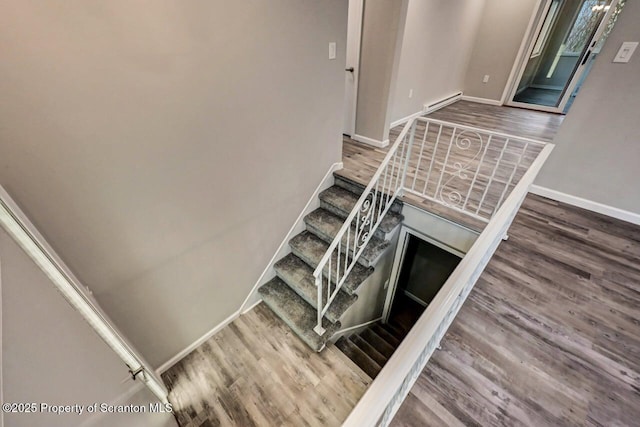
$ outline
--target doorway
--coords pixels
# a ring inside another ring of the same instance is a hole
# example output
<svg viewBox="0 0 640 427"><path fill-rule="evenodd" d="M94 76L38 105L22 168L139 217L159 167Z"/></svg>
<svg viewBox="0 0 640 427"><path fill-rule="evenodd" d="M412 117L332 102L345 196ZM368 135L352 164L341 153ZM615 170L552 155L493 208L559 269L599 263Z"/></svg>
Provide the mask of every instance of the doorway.
<svg viewBox="0 0 640 427"><path fill-rule="evenodd" d="M578 91L600 50L624 2L616 0L547 0L542 3L543 7L542 16L529 46L528 53L519 73L518 83L513 87L508 105L557 113L566 113L571 106Z"/></svg>
<svg viewBox="0 0 640 427"><path fill-rule="evenodd" d="M426 308L435 297L459 263L464 255L442 243L434 240L411 229L403 227L400 236L391 278L392 285L389 289L383 317L385 323L392 323L408 331L423 313Z"/></svg>
<svg viewBox="0 0 640 427"><path fill-rule="evenodd" d="M351 137L355 132L359 68L362 25L364 6L364 0L349 0L348 5L348 21L347 36L346 57L345 80L344 107L344 113L343 134Z"/></svg>

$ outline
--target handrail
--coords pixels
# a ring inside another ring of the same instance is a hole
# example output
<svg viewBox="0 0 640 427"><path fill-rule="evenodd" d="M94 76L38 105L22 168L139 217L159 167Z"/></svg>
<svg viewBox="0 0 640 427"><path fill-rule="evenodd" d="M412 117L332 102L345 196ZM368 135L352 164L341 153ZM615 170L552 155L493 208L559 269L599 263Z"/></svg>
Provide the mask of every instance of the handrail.
<svg viewBox="0 0 640 427"><path fill-rule="evenodd" d="M517 180L517 176L530 161L533 146L544 148L549 144L537 140L424 117L418 117L407 122L349 214L313 272L317 289L317 324L313 331L322 336L325 332L322 319L384 217L397 197L406 193L416 195L425 200L441 204L475 219L488 223L497 213ZM421 140L421 144L415 144L417 151L413 151L415 139ZM532 152L540 157L539 148ZM418 128L418 123L425 123L424 128ZM415 188L418 181L422 189ZM407 176L408 171L412 171L412 177ZM416 131L421 133L416 139Z"/></svg>
<svg viewBox="0 0 640 427"><path fill-rule="evenodd" d="M383 218L395 200L402 183L401 178L405 176L405 171L401 172L396 167L398 160L398 150L403 145L403 153L400 158L401 162L405 154L403 142L410 129L414 129L415 120L411 120L405 126L371 179L322 258L313 273L317 289L317 324L313 331L322 336L326 331L322 324L322 320L331 303L338 293ZM323 273L327 266L327 296L326 301L323 305ZM332 262L335 253L335 287L331 290ZM342 241L346 238L346 250L342 254ZM357 223L351 237L354 219ZM381 187L380 180L384 172L384 181ZM392 187L395 172L395 188ZM378 203L378 212L376 217L376 203ZM342 273L340 262L344 262ZM385 191L393 192L393 194L385 193ZM354 256L349 256L352 251ZM369 230L365 231L368 226Z"/></svg>
<svg viewBox="0 0 640 427"><path fill-rule="evenodd" d="M377 426L388 425L413 384L433 353L469 293L507 231L537 174L553 149L554 144L546 144L536 159L483 231L436 296L369 387L343 424L342 427Z"/></svg>
<svg viewBox="0 0 640 427"><path fill-rule="evenodd" d="M161 402L167 403L168 392L162 381L144 358L134 348L111 321L92 296L58 256L2 186L0 186L0 224L54 284L58 290L71 305L118 356L128 368L134 380L139 378Z"/></svg>

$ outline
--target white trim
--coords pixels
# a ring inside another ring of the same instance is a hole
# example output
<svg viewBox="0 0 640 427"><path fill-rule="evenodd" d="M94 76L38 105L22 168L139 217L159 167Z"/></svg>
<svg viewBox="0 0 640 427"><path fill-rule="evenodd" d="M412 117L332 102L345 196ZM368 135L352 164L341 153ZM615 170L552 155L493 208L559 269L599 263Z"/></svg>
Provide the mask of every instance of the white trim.
<svg viewBox="0 0 640 427"><path fill-rule="evenodd" d="M164 363L156 369L157 374L161 375L185 357L194 350L203 344L215 335L221 330L242 315L250 311L258 305L263 300L258 300L243 311L240 309L236 311L217 325L203 335L191 344Z"/></svg>
<svg viewBox="0 0 640 427"><path fill-rule="evenodd" d="M426 113L423 111L418 111L400 119L393 121L390 125L390 129L395 128L395 127L405 123L417 117L424 115Z"/></svg>
<svg viewBox="0 0 640 427"><path fill-rule="evenodd" d="M491 105L500 106L503 104L500 100L497 100L486 98L477 97L464 95L461 98L462 100L472 102Z"/></svg>
<svg viewBox="0 0 640 427"><path fill-rule="evenodd" d="M435 349L435 344L441 340L460 307L478 279L482 271L496 250L525 197L530 186L554 147L554 144L547 144L486 227L477 240L408 334L366 391L342 425L344 427L372 426L390 420L397 411L420 373L429 360ZM386 419L380 420L384 414Z"/></svg>
<svg viewBox="0 0 640 427"><path fill-rule="evenodd" d="M268 280L275 276L273 268L274 263L289 253L288 243L292 236L301 232L304 228L304 217L310 212L319 206L318 198L319 194L333 184L332 176L334 172L343 168L343 162L337 162L332 165L324 176L319 184L276 251L240 307L240 308L188 346L179 352L157 368L156 372L160 374L164 373L183 358L212 337L226 326L235 320L241 315L246 313L252 309L262 301L257 294L258 289Z"/></svg>
<svg viewBox="0 0 640 427"><path fill-rule="evenodd" d="M288 245L290 239L295 235L303 231L306 227L304 223L304 217L309 213L319 207L319 194L334 184L333 177L333 173L343 168L343 162L335 162L328 170L300 213L292 226L287 233L262 273L257 280L252 289L242 304L239 310L241 313L245 313L255 305L255 301L259 300L257 293L259 287L275 276L275 272L273 268L274 263L291 252Z"/></svg>
<svg viewBox="0 0 640 427"><path fill-rule="evenodd" d="M404 295L420 305L427 308L428 304L413 294L407 290L405 288L404 293Z"/></svg>
<svg viewBox="0 0 640 427"><path fill-rule="evenodd" d="M452 94L439 100L429 103L425 103L422 110L411 114L407 116L400 119L394 121L390 124L390 128L396 127L418 117L434 112L456 102L461 99L464 99L463 93L459 91Z"/></svg>
<svg viewBox="0 0 640 427"><path fill-rule="evenodd" d="M184 349L179 352L157 368L156 372L160 375L165 372L182 359L194 350L212 337L221 330L240 316L241 312L238 310L225 319ZM256 304L260 302L259 300Z"/></svg>
<svg viewBox="0 0 640 427"><path fill-rule="evenodd" d="M382 141L356 134L354 134L353 136L352 134L352 139L356 140L356 141L370 145L379 148L384 148L388 146L389 144L389 139Z"/></svg>
<svg viewBox="0 0 640 427"><path fill-rule="evenodd" d="M380 317L379 317L372 320L356 325L336 331L333 335L331 339L333 340L331 341L339 339L342 336L355 330L364 328L382 320L384 318Z"/></svg>
<svg viewBox="0 0 640 427"><path fill-rule="evenodd" d="M614 207L572 195L548 188L537 185L532 185L529 191L531 193L557 201L581 208L634 224L640 225L640 214Z"/></svg>

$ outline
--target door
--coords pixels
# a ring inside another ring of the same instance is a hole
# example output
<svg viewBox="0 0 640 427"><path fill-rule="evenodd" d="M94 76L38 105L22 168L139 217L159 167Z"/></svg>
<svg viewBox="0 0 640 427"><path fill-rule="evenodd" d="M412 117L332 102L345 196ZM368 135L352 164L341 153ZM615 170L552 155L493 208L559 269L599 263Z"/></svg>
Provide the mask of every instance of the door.
<svg viewBox="0 0 640 427"><path fill-rule="evenodd" d="M357 99L358 78L362 25L364 0L349 0L348 11L348 24L347 35L346 58L345 81L344 108L344 118L343 133L351 137L355 132L355 126Z"/></svg>
<svg viewBox="0 0 640 427"><path fill-rule="evenodd" d="M589 67L591 57L597 54L598 43L619 0L547 0L544 4L545 10L544 17L538 25L536 35L532 39L527 58L520 71L518 82L513 88L508 105L560 113L564 112L585 72Z"/></svg>

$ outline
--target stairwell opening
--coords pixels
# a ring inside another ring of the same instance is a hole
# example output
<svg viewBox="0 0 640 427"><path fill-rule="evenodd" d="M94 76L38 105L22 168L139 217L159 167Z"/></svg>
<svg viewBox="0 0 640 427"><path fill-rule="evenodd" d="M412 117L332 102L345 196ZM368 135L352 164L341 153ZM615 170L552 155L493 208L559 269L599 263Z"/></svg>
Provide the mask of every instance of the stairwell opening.
<svg viewBox="0 0 640 427"><path fill-rule="evenodd" d="M461 256L449 250L445 249L444 245L438 245L407 232L407 237L404 242L403 255L400 260L400 266L397 276L397 281L391 296L392 302L386 322L408 332L440 290L448 278L453 272L461 260Z"/></svg>
<svg viewBox="0 0 640 427"><path fill-rule="evenodd" d="M383 320L375 323L348 336L343 336L336 342L336 346L367 374L372 378L376 377L420 317L428 305L435 297L462 259L464 253L447 245L431 236L427 236L412 228L403 225L399 238L387 295ZM415 224L410 214L404 218ZM403 214L409 213L404 209Z"/></svg>

